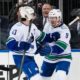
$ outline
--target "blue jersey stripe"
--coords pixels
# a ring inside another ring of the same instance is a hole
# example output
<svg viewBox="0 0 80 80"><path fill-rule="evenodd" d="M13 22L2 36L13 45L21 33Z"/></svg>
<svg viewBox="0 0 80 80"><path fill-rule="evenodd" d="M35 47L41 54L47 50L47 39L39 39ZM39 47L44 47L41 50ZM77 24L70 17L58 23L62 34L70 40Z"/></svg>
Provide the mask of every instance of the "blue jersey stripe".
<svg viewBox="0 0 80 80"><path fill-rule="evenodd" d="M6 53L10 51L6 49L6 50L1 49L0 52L1 53L7 52ZM73 49L70 51L75 52L80 52L80 49Z"/></svg>

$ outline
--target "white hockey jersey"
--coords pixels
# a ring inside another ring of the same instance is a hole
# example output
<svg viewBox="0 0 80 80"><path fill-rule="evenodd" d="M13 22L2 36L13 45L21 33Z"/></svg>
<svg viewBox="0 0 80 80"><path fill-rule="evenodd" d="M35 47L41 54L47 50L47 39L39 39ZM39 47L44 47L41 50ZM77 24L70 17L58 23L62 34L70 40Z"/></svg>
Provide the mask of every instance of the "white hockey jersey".
<svg viewBox="0 0 80 80"><path fill-rule="evenodd" d="M53 55L49 55L45 57L45 61L53 63L57 61L64 60L62 59L67 60L69 60L70 62L71 58L71 53L70 40L71 36L70 32L68 28L65 24L63 24L60 26L55 28L50 25L50 23L46 23L46 24L43 30L45 33L49 33L58 32L60 33L60 38L55 42L49 43L49 45L53 45L57 44L61 45L59 46L64 49L64 52L60 54L56 55L55 54ZM64 47L67 46L67 48Z"/></svg>
<svg viewBox="0 0 80 80"><path fill-rule="evenodd" d="M16 41L21 42L21 41L28 42L31 36L33 35L34 39L34 41L30 44L33 45L33 48L30 48L27 52L26 50L26 55L30 56L34 56L34 52L35 53L37 48L36 45L36 40L40 35L41 33L33 23L31 26L31 27L30 32L29 29L30 27L28 26L26 26L20 22L19 22L14 25L13 26L10 31L9 38L14 38ZM19 55L22 55L23 52L20 53L20 51L18 52L12 52L15 53L19 53ZM19 47L19 44L18 45Z"/></svg>

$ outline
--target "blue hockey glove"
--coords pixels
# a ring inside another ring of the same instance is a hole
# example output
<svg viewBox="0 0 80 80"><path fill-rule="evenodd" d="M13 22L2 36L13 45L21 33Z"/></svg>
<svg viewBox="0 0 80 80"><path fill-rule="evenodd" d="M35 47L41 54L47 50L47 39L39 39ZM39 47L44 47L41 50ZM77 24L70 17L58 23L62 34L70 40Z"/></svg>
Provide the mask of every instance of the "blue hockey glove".
<svg viewBox="0 0 80 80"><path fill-rule="evenodd" d="M57 32L47 34L46 35L43 31L41 35L37 40L40 44L46 44L47 42L51 43L50 42L56 41L60 38L60 34L61 33Z"/></svg>
<svg viewBox="0 0 80 80"><path fill-rule="evenodd" d="M15 39L10 39L9 42L8 40L6 44L8 48L9 49L13 51L26 50L27 50L31 47L33 46L29 43L27 42L20 42L19 46L18 43L19 42L15 40Z"/></svg>
<svg viewBox="0 0 80 80"><path fill-rule="evenodd" d="M49 46L47 43L46 45L42 46L39 47L37 51L39 51L37 52L44 56L49 54L53 55L57 55L63 53L65 49L64 49L58 45L58 44L53 46Z"/></svg>
<svg viewBox="0 0 80 80"><path fill-rule="evenodd" d="M52 33L46 34L45 39L44 38L43 43L46 42L50 42L57 41L60 37L60 33L59 32L56 32Z"/></svg>
<svg viewBox="0 0 80 80"><path fill-rule="evenodd" d="M38 54L39 52L41 56L44 56L49 54L53 52L52 51L51 47L47 44L44 45L38 48L40 49L37 50Z"/></svg>
<svg viewBox="0 0 80 80"><path fill-rule="evenodd" d="M60 37L60 33L58 32L54 32L53 34L52 32L50 36L52 40L57 41Z"/></svg>
<svg viewBox="0 0 80 80"><path fill-rule="evenodd" d="M25 42L21 42L20 44L20 48L24 50L28 50L29 48L33 48L33 44L32 46L31 43Z"/></svg>

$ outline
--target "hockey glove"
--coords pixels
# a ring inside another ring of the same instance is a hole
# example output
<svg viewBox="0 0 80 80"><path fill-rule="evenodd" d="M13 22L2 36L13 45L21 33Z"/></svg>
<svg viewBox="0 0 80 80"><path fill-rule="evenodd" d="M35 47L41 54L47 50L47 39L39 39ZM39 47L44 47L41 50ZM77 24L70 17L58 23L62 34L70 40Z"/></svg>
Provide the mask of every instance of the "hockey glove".
<svg viewBox="0 0 80 80"><path fill-rule="evenodd" d="M31 47L33 46L29 43L27 42L20 42L20 43L14 39L10 39L9 42L8 40L6 44L8 48L9 49L13 51L26 50L27 50Z"/></svg>
<svg viewBox="0 0 80 80"><path fill-rule="evenodd" d="M58 41L56 40L60 38L60 34L61 33L57 32L46 34L43 32L42 33L38 39L37 40L40 44L44 44L48 42L51 43L49 42Z"/></svg>
<svg viewBox="0 0 80 80"><path fill-rule="evenodd" d="M51 47L47 44L43 45L45 46L40 46L38 50L37 49L37 53L40 53L41 56L45 56L51 53L52 53L52 51Z"/></svg>
<svg viewBox="0 0 80 80"><path fill-rule="evenodd" d="M63 53L66 48L64 49L61 47L57 45L51 46L47 44L41 47L37 50L39 54L40 52L40 55L46 55L50 54L53 55L57 55Z"/></svg>
<svg viewBox="0 0 80 80"><path fill-rule="evenodd" d="M52 33L46 34L45 39L44 38L43 42L49 42L58 41L56 40L60 38L60 33L59 32L56 32Z"/></svg>

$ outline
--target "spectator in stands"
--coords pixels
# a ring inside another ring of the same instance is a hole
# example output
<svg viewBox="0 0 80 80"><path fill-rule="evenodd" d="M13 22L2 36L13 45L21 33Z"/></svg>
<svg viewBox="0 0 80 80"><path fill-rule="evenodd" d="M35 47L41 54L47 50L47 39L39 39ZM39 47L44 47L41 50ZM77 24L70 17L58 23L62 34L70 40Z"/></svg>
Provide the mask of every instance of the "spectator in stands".
<svg viewBox="0 0 80 80"><path fill-rule="evenodd" d="M80 9L76 9L72 11L71 14L73 16L79 16L79 19L75 22L69 27L71 32L71 47L75 49L80 49Z"/></svg>
<svg viewBox="0 0 80 80"><path fill-rule="evenodd" d="M38 28L39 30L43 30L43 28L45 24L48 20L47 17L48 19L48 15L49 11L53 8L52 7L49 3L44 3L42 7L42 16L41 17L37 17L33 22Z"/></svg>
<svg viewBox="0 0 80 80"><path fill-rule="evenodd" d="M42 15L42 7L43 3L41 2L39 2L36 6L37 10L35 10L37 14L38 17L41 17Z"/></svg>

